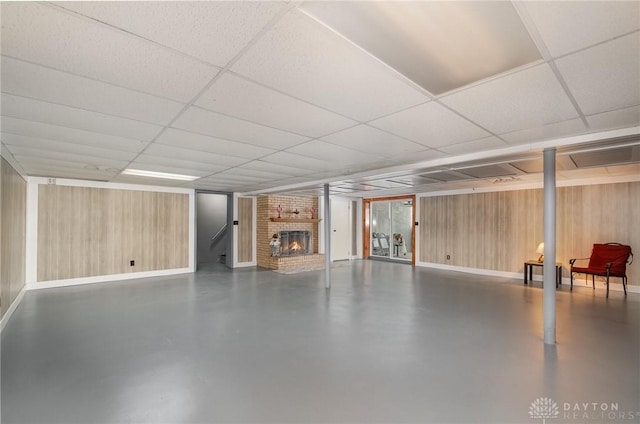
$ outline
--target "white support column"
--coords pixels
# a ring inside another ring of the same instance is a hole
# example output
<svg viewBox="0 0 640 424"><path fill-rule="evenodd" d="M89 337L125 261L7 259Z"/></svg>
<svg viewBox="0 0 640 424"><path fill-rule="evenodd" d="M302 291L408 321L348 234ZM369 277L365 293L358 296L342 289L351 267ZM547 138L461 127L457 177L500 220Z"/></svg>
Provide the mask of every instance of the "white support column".
<svg viewBox="0 0 640 424"><path fill-rule="evenodd" d="M550 149L545 149L543 153L544 161L544 218L543 222L544 232L544 253L543 276L544 289L543 298L544 332L544 343L550 345L555 345L556 341L556 266L556 184L556 151L554 147Z"/></svg>
<svg viewBox="0 0 640 424"><path fill-rule="evenodd" d="M328 290L331 286L331 216L331 212L329 194L329 184L324 184L324 240L325 268L325 286Z"/></svg>

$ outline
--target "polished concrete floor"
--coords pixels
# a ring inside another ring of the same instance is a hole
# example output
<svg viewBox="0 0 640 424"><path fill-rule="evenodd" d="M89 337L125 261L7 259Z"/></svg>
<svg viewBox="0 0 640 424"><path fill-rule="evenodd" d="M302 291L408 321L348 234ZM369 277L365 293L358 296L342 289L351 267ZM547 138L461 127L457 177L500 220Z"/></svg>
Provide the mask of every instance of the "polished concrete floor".
<svg viewBox="0 0 640 424"><path fill-rule="evenodd" d="M558 417L545 423L640 422L640 295L613 292L608 300L600 290L560 288L557 298L557 346L545 348L542 342L542 290L539 284L524 287L520 281L427 269L376 261L355 261L352 266L333 269L333 288L325 291L322 271L286 275L264 270L247 269L231 271L221 267L182 276L144 279L28 292L2 334L1 404L2 423L341 423L408 422L431 423L543 423L529 415L534 401L545 396L557 404Z"/></svg>

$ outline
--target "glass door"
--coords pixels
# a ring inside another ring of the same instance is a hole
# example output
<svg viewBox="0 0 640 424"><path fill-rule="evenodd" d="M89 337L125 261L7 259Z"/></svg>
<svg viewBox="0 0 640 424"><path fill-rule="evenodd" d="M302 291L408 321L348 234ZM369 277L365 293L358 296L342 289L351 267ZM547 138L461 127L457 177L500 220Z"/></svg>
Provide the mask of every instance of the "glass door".
<svg viewBox="0 0 640 424"><path fill-rule="evenodd" d="M371 215L370 219L371 225L371 245L370 256L375 257L379 257L403 261L411 261L413 252L411 248L412 244L413 216L413 203L411 199L405 200L383 201L372 201L370 211Z"/></svg>
<svg viewBox="0 0 640 424"><path fill-rule="evenodd" d="M390 247L390 243L391 221L389 211L389 202L371 202L371 256L385 257L389 258L391 250Z"/></svg>

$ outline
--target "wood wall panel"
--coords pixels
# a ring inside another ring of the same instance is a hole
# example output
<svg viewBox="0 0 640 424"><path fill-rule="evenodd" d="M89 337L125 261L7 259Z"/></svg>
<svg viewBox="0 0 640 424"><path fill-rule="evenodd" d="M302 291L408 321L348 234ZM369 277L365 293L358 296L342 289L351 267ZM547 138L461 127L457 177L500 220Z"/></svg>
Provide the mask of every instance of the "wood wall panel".
<svg viewBox="0 0 640 424"><path fill-rule="evenodd" d="M248 198L240 197L238 200L238 263L253 262L253 243L254 239L253 235L254 231L254 206L253 208L254 198Z"/></svg>
<svg viewBox="0 0 640 424"><path fill-rule="evenodd" d="M1 158L0 171L0 194L1 198L0 221L0 317L4 315L25 285L26 232L26 199L27 185L24 179L11 166L5 159Z"/></svg>
<svg viewBox="0 0 640 424"><path fill-rule="evenodd" d="M51 185L39 185L38 206L38 281L54 280L188 267L189 235L189 200L186 194L136 191ZM135 266L130 266L130 260L135 260Z"/></svg>
<svg viewBox="0 0 640 424"><path fill-rule="evenodd" d="M421 246L421 261L458 266L514 272L522 272L524 260L537 258L535 251L539 243L543 241L543 193L541 189L421 198L420 224ZM593 243L616 242L630 245L640 259L640 182L557 188L557 257L567 271L570 257L589 257ZM640 260L628 268L629 284L640 285ZM452 255L448 261L445 255Z"/></svg>

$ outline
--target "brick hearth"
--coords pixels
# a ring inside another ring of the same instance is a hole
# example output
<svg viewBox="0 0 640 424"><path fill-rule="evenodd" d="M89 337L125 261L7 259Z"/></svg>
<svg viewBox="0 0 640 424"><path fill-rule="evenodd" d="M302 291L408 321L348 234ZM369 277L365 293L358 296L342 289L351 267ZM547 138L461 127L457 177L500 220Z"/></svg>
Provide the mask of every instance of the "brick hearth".
<svg viewBox="0 0 640 424"><path fill-rule="evenodd" d="M318 254L318 223L312 222L273 222L270 218L276 218L278 205L282 207L281 218L301 219L311 218L310 210L313 206L317 218L318 198L310 198L283 196L260 196L257 200L257 225L256 229L257 243L257 265L264 268L284 270L301 269L318 269L324 266L324 254ZM285 230L291 230L310 231L312 235L312 248L313 254L298 255L282 257L272 257L269 243L273 234ZM299 215L294 214L293 210L299 210Z"/></svg>

